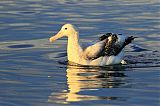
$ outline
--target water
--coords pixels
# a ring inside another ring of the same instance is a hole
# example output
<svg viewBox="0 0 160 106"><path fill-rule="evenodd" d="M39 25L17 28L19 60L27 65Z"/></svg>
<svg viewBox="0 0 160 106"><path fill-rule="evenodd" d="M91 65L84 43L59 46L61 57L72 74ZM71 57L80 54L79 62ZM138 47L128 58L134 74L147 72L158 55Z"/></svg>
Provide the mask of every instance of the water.
<svg viewBox="0 0 160 106"><path fill-rule="evenodd" d="M87 0L69 0L71 1L63 0L1 0L0 3L0 106L54 106L69 105L78 106L82 105L86 106L91 105L95 106L99 105L104 106L156 106L160 105L159 81L160 59L160 44L159 21L160 23L159 14L159 4L158 0L131 0L133 1L125 0L93 0L95 1ZM138 37L136 40L125 49L126 52L125 59L129 64L125 65L120 65L101 67L75 67L67 66L66 61L67 60L66 53L66 38L63 38L57 41L53 44L49 43L48 38L55 34L64 23L71 23L77 26L80 31L80 37L84 43L86 42L90 42L98 36L98 34L109 32L120 33L130 36L130 35Z"/></svg>

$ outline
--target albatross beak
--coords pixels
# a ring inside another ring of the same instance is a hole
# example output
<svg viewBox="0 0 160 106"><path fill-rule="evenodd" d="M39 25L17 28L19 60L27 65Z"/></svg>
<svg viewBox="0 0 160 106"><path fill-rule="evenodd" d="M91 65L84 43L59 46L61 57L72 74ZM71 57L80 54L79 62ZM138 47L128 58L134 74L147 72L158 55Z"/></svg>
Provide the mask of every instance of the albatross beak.
<svg viewBox="0 0 160 106"><path fill-rule="evenodd" d="M60 32L57 33L57 34L51 37L50 37L49 41L52 42L53 42L58 39L62 37L64 35Z"/></svg>

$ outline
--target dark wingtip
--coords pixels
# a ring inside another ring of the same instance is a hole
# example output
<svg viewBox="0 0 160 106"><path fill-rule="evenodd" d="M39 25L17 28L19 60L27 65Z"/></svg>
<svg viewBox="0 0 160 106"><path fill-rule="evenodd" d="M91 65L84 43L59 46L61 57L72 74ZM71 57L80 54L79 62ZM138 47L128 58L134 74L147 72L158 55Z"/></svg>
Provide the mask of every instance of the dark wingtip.
<svg viewBox="0 0 160 106"><path fill-rule="evenodd" d="M129 36L131 37L128 37L125 41L125 45L127 45L132 42L135 38L139 38L137 37Z"/></svg>
<svg viewBox="0 0 160 106"><path fill-rule="evenodd" d="M132 37L135 39L136 38L140 38L138 37Z"/></svg>

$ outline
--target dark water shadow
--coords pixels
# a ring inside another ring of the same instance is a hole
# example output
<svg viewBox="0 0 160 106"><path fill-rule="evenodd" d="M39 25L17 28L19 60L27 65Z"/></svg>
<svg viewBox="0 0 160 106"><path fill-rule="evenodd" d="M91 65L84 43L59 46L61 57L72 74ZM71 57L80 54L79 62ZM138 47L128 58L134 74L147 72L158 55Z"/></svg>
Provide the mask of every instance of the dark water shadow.
<svg viewBox="0 0 160 106"><path fill-rule="evenodd" d="M7 47L9 48L30 48L35 46L31 44L18 44L16 45L11 45Z"/></svg>

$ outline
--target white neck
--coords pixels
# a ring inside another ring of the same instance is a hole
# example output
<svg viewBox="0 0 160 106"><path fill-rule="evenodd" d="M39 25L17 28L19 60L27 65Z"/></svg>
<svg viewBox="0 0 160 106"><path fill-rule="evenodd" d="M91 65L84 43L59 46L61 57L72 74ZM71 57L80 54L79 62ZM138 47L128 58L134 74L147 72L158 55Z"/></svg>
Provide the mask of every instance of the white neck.
<svg viewBox="0 0 160 106"><path fill-rule="evenodd" d="M82 50L79 44L78 35L76 32L75 34L69 35L68 38L68 44L67 48L68 60L72 62L79 63L80 56L82 52Z"/></svg>

